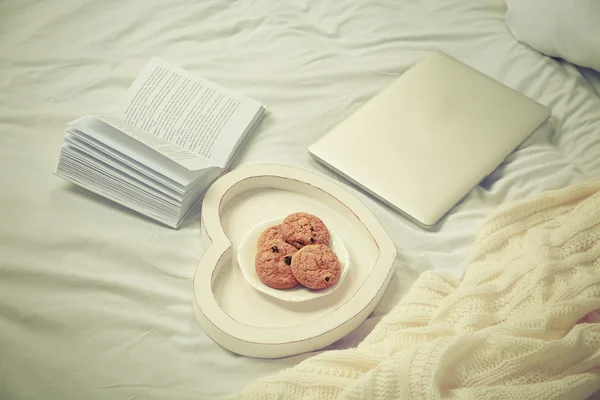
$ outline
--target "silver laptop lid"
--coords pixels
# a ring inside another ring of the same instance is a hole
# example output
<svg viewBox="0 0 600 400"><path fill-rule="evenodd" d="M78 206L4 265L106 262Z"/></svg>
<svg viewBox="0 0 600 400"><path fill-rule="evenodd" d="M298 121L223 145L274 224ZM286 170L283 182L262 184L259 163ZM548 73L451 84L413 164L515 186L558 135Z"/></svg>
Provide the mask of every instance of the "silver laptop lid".
<svg viewBox="0 0 600 400"><path fill-rule="evenodd" d="M400 76L394 83L370 100L356 112L333 129L309 148L311 155L389 205L408 215L425 227L434 225L472 188L497 167L509 153L513 150L551 114L548 108L441 52L434 52Z"/></svg>

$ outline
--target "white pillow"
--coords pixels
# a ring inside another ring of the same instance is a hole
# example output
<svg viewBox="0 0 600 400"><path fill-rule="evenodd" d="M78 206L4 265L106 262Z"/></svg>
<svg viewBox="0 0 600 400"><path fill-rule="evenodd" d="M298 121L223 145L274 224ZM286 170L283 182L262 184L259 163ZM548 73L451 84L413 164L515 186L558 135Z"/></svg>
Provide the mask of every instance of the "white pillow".
<svg viewBox="0 0 600 400"><path fill-rule="evenodd" d="M510 30L517 40L544 54L555 57L559 57L578 65L600 70L600 0L506 0L507 7L506 22Z"/></svg>

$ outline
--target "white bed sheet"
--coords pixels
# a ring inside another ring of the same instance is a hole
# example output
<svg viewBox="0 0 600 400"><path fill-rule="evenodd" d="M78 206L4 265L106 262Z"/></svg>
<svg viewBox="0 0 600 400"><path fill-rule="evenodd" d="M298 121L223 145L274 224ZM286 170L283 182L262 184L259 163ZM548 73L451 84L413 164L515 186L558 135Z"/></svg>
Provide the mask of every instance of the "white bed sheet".
<svg viewBox="0 0 600 400"><path fill-rule="evenodd" d="M66 0L62 1L6 0L0 3L0 223L0 399L42 399L200 399L238 390L251 380L296 364L312 354L277 360L260 360L237 356L213 343L198 326L192 311L191 279L203 248L199 226L199 207L179 231L171 230L53 177L64 126L69 120L92 112L109 112L150 56L158 56L264 102L270 112L234 164L277 163L297 166L339 179L309 158L306 147L431 50L441 49L552 108L552 122L539 130L478 188L433 232L423 231L343 182L376 213L398 247L397 272L377 309L357 330L330 347L343 348L356 345L393 306L422 271L435 268L460 277L477 228L496 205L600 175L600 99L592 87L600 87L593 74L584 78L579 69L536 53L514 40L503 23L503 0L365 0L229 1L141 0L123 1Z"/></svg>

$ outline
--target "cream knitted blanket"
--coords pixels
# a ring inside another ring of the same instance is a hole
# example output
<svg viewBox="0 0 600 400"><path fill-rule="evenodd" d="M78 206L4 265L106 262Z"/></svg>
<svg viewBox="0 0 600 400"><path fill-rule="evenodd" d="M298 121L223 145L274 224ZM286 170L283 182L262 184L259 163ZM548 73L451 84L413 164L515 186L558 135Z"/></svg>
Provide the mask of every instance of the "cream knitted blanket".
<svg viewBox="0 0 600 400"><path fill-rule="evenodd" d="M462 282L434 272L423 273L400 303L379 323L371 334L355 349L325 352L282 372L250 384L240 393L228 397L232 399L547 399L584 399L600 388L600 326L598 315L594 311L600 308L600 179L564 190L546 193L532 199L500 207L482 226Z"/></svg>

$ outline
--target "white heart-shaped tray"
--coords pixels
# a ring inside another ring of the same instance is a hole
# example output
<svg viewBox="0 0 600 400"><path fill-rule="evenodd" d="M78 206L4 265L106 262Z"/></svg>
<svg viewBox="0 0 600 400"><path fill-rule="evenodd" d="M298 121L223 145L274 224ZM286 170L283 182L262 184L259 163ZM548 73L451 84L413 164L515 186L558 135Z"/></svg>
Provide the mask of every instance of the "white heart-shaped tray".
<svg viewBox="0 0 600 400"><path fill-rule="evenodd" d="M368 316L378 303L392 275L396 249L389 236L374 215L356 198L336 184L322 177L296 168L274 165L255 165L234 170L217 180L206 193L202 208L202 235L210 243L200 260L194 278L194 310L199 322L207 334L222 346L236 353L253 357L272 358L288 356L319 349L332 343L352 331ZM350 254L352 266L336 291L326 296L303 302L286 302L257 291L246 281L236 261L236 252L240 243L257 223L299 211L309 212L322 218L326 224L337 232Z"/></svg>

